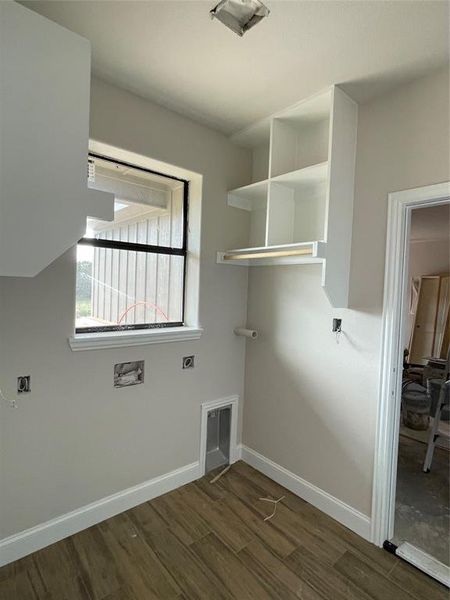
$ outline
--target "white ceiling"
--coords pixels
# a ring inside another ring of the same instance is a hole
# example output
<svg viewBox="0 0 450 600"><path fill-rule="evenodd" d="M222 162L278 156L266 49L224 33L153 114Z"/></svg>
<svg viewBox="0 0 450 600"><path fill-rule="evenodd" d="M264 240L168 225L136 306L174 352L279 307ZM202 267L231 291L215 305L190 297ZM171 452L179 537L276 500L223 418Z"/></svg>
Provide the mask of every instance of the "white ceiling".
<svg viewBox="0 0 450 600"><path fill-rule="evenodd" d="M230 133L314 93L333 83L340 83L358 101L363 102L397 84L420 76L448 62L449 44L449 4L445 1L423 0L354 0L308 1L266 0L272 14L241 38L216 21L210 21L209 10L216 4L215 0L80 1L62 0L43 1L35 0L24 4L89 39L93 48L93 68L96 75L217 129Z"/></svg>

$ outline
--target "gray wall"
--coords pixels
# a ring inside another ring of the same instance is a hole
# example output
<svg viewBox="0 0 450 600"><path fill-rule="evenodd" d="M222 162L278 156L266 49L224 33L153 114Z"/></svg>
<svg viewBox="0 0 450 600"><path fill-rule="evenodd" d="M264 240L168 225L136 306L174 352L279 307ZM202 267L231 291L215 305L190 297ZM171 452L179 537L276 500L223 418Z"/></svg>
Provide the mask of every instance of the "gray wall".
<svg viewBox="0 0 450 600"><path fill-rule="evenodd" d="M92 138L204 174L200 321L206 332L200 341L125 349L71 352L66 342L73 329L75 272L74 251L70 251L34 279L0 279L0 382L7 395L14 393L16 375L32 373L32 395L20 399L17 411L1 403L1 467L0 538L26 528L198 459L200 402L242 391L244 375L244 342L232 334L233 327L246 321L247 269L214 264L216 250L242 245L248 223L242 211L226 207L226 190L244 183L251 177L248 154L233 147L224 137L175 114L97 80L94 85L91 119ZM387 192L448 180L448 79L443 72L409 85L360 108L351 285L354 310L332 310L320 286L320 272L317 265L250 269L248 324L261 330L261 338L247 345L244 443L333 495L369 515L370 507L378 378L387 199ZM123 390L112 389L114 362L146 359L146 384ZM342 316L344 333L338 346L330 330L332 316ZM192 353L199 357L196 370L183 372L180 367L181 356Z"/></svg>
<svg viewBox="0 0 450 600"><path fill-rule="evenodd" d="M320 286L320 266L252 268L249 277L248 325L261 331L260 339L247 345L243 443L365 514L370 516L371 504L375 427L380 357L380 340L388 192L441 182L449 179L449 124L448 71L444 70L402 87L361 107L359 114L351 278L351 310L332 310ZM343 334L338 345L331 331L332 316L343 317Z"/></svg>
<svg viewBox="0 0 450 600"><path fill-rule="evenodd" d="M13 397L17 375L32 374L32 394L19 399L19 409L12 410L2 401L0 411L1 467L0 538L30 527L118 491L198 460L200 419L200 403L232 394L242 394L244 374L244 342L232 334L233 327L245 323L247 280L246 270L215 265L215 251L234 245L245 233L247 223L238 209L227 209L226 190L246 183L250 176L250 160L246 152L235 147L223 136L178 115L97 80L92 89L91 135L94 139L204 174L200 299L200 323L206 329L203 337L198 341L119 349L72 352L66 342L74 327L75 257L72 249L33 279L5 278L0 280L0 383L5 394ZM118 390L113 389L113 363L138 360L146 360L146 380L144 385ZM181 371L181 356L193 353L198 357L194 371Z"/></svg>

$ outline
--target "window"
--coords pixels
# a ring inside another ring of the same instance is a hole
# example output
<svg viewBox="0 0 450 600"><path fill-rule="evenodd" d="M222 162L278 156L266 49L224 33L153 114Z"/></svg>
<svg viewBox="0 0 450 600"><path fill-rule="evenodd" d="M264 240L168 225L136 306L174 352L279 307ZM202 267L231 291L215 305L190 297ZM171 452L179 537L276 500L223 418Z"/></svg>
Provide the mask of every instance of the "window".
<svg viewBox="0 0 450 600"><path fill-rule="evenodd" d="M114 222L109 222L88 218L85 236L79 241L77 249L76 312L76 333L87 333L184 326L188 207L188 181L169 176L97 155L91 154L89 158L89 185L94 188L115 193Z"/></svg>

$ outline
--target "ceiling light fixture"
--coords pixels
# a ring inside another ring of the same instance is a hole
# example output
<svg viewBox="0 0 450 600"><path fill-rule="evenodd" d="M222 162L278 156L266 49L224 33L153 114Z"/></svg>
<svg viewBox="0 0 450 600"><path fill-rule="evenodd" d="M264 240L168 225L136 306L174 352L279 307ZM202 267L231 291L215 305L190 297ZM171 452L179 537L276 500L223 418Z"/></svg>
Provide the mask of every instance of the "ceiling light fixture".
<svg viewBox="0 0 450 600"><path fill-rule="evenodd" d="M270 10L259 0L221 0L210 12L211 18L216 18L237 34L241 36L265 17L269 16Z"/></svg>

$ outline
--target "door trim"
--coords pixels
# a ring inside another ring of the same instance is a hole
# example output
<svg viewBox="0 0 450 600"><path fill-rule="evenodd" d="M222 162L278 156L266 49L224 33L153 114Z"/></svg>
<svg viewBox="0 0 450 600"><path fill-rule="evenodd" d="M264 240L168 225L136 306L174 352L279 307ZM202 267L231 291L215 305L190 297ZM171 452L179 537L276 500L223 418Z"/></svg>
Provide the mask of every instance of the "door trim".
<svg viewBox="0 0 450 600"><path fill-rule="evenodd" d="M450 181L437 184L392 193L388 194L388 213L382 330L380 379L376 429L372 505L372 527L371 536L372 542L381 547L384 541L392 538L394 526L396 481L403 356L402 339L407 311L406 303L408 286L408 241L410 229L411 210L426 207L449 203L450 199Z"/></svg>

